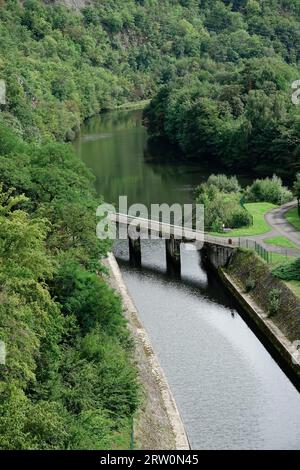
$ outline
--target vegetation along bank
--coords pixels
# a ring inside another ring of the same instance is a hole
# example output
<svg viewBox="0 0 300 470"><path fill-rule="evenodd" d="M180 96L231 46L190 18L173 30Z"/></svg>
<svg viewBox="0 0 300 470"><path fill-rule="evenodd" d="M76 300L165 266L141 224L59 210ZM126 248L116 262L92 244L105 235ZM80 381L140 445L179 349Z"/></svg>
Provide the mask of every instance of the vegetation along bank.
<svg viewBox="0 0 300 470"><path fill-rule="evenodd" d="M93 191L93 178L65 141L73 139L82 121L93 114L122 105L129 101L146 100L154 96L144 117L150 132L163 135L180 146L186 154L198 159L213 157L215 161L228 167L254 168L257 173L295 174L299 165L299 108L290 103L290 83L299 78L299 5L297 0L234 1L202 0L113 0L76 2L82 9L67 8L71 1L47 2L40 0L0 0L0 79L6 82L6 99L0 105L0 338L7 346L6 365L0 364L0 448L5 449L96 449L129 448L132 420L141 401L136 369L133 359L133 345L122 311L120 299L108 285L104 267L98 260L105 257L110 245L95 238L95 210L100 201Z"/></svg>

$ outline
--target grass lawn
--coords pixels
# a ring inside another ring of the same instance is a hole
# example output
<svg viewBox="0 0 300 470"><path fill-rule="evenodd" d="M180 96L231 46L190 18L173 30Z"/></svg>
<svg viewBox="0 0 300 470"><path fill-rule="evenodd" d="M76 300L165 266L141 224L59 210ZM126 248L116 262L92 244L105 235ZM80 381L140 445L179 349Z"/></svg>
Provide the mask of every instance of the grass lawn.
<svg viewBox="0 0 300 470"><path fill-rule="evenodd" d="M300 297L300 281L284 281L287 286L293 291L296 296Z"/></svg>
<svg viewBox="0 0 300 470"><path fill-rule="evenodd" d="M298 209L297 207L288 211L285 215L285 217L290 224L291 224L299 230L300 230L300 218L298 214Z"/></svg>
<svg viewBox="0 0 300 470"><path fill-rule="evenodd" d="M269 264L273 267L284 264L289 263L295 260L298 257L293 256L285 255L277 253L271 253L270 251L269 255L270 257Z"/></svg>
<svg viewBox="0 0 300 470"><path fill-rule="evenodd" d="M214 236L231 237L247 237L251 236L260 235L271 231L271 227L265 222L264 216L267 212L273 209L278 206L273 204L265 202L260 203L249 203L245 204L245 208L250 212L253 217L253 225L249 227L239 228L241 229L235 229L227 233L213 233Z"/></svg>
<svg viewBox="0 0 300 470"><path fill-rule="evenodd" d="M265 243L269 245L281 247L286 248L298 248L298 246L294 243L285 237L283 236L275 236L277 237L273 237L265 239L264 238L264 243Z"/></svg>

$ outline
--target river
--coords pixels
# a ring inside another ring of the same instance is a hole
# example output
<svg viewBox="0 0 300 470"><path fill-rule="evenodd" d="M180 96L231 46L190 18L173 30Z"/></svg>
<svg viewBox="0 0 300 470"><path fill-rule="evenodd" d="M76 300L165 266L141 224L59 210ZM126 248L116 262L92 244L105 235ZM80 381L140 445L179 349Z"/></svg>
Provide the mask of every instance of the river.
<svg viewBox="0 0 300 470"><path fill-rule="evenodd" d="M182 269L181 280L167 274L163 241L153 241L142 241L142 269L133 269L128 262L128 248L126 242L117 242L115 251L125 281L138 309L176 400L193 449L300 449L300 395L283 371L243 319L243 314L219 281L202 266L200 254L182 248ZM194 164L179 163L168 148L154 145L142 124L140 111L116 111L89 119L74 145L78 154L94 173L96 189L109 202L117 202L119 195L127 195L129 204L137 202L149 205L153 203L191 203L193 188L206 178L210 171Z"/></svg>

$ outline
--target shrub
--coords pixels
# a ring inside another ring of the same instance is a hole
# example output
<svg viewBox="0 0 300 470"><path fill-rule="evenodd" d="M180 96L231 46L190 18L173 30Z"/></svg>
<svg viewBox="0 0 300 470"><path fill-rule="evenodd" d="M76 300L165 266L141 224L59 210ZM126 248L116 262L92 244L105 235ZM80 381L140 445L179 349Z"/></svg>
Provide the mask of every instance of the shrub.
<svg viewBox="0 0 300 470"><path fill-rule="evenodd" d="M86 333L99 324L108 332L112 334L120 331L125 324L125 320L123 316L120 299L104 280L95 274L85 270L76 262L67 260L60 268L55 279L52 284L52 295L56 296L58 302L61 303L63 313L70 315L75 315L83 333Z"/></svg>
<svg viewBox="0 0 300 470"><path fill-rule="evenodd" d="M253 278L249 277L246 281L245 286L245 292L248 293L253 290L256 286L256 282Z"/></svg>
<svg viewBox="0 0 300 470"><path fill-rule="evenodd" d="M223 223L226 227L233 228L238 228L251 225L252 223L252 217L250 213L240 205L240 196L234 193L225 193L219 192L215 186L209 186L206 184L198 188L198 194L197 203L203 204L205 208L205 228L217 232L222 230Z"/></svg>
<svg viewBox="0 0 300 470"><path fill-rule="evenodd" d="M216 175L212 174L208 179L206 183L203 183L197 187L195 192L196 202L205 206L205 228L217 232L222 231L223 225L230 228L238 228L251 225L252 223L252 216L245 208L241 206L241 190L236 176L228 177L225 175Z"/></svg>
<svg viewBox="0 0 300 470"><path fill-rule="evenodd" d="M222 230L222 220L218 217L217 216L213 222L212 221L211 228L213 232L221 232Z"/></svg>
<svg viewBox="0 0 300 470"><path fill-rule="evenodd" d="M248 202L269 202L274 204L281 205L292 200L293 196L292 192L283 186L281 179L275 175L271 178L259 179L255 180L253 184L247 188L245 195L245 200Z"/></svg>
<svg viewBox="0 0 300 470"><path fill-rule="evenodd" d="M272 271L275 276L283 280L288 281L294 280L299 281L300 281L300 258L297 258L296 260L290 263L278 266Z"/></svg>
<svg viewBox="0 0 300 470"><path fill-rule="evenodd" d="M280 300L281 292L280 290L275 288L271 290L268 296L269 304L268 310L269 316L272 316L278 313L280 305Z"/></svg>
<svg viewBox="0 0 300 470"><path fill-rule="evenodd" d="M251 214L245 209L243 207L236 205L232 210L231 214L231 218L228 221L228 226L231 228L237 228L246 227L252 225L253 221Z"/></svg>
<svg viewBox="0 0 300 470"><path fill-rule="evenodd" d="M240 192L241 188L239 184L236 176L227 177L227 176L223 174L219 174L217 175L213 174L208 178L207 183L208 185L212 185L216 186L219 190L219 191L227 193L236 192Z"/></svg>

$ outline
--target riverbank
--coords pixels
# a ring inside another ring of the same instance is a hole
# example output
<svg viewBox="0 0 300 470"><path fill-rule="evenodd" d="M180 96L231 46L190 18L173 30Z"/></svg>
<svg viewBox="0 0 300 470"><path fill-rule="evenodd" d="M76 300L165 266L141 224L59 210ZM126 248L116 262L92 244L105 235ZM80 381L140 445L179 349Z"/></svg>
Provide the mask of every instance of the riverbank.
<svg viewBox="0 0 300 470"><path fill-rule="evenodd" d="M293 376L296 385L300 387L300 364L298 350L300 335L300 300L287 285L273 275L267 265L260 258L250 251L236 250L230 258L228 264L223 268L219 268L217 271L222 281L237 300L258 328L260 333L268 340L278 353ZM279 298L279 303L277 311L274 314L270 315L270 292L277 291Z"/></svg>
<svg viewBox="0 0 300 470"><path fill-rule="evenodd" d="M70 129L65 138L65 142L73 142L77 140L79 133L80 135L80 130L83 124L87 122L91 119L97 116L102 116L108 113L116 111L142 111L150 102L150 100L139 100L141 101L126 102L121 105L116 105L106 109L102 110L87 117L81 121L80 125L75 128Z"/></svg>
<svg viewBox="0 0 300 470"><path fill-rule="evenodd" d="M131 102L127 102L121 105L114 106L110 111L119 110L133 110L131 111L137 110L141 110L145 108L150 102L152 100L148 99L147 100L143 100Z"/></svg>
<svg viewBox="0 0 300 470"><path fill-rule="evenodd" d="M139 318L138 312L128 292L116 260L113 254L109 253L104 263L108 267L110 284L119 293L121 297L125 315L128 321L128 325L135 342L135 350L134 355L143 392L141 407L135 419L134 426L134 444L136 449L159 450L187 450L190 448L187 436L177 406L162 369L155 354L148 336Z"/></svg>

